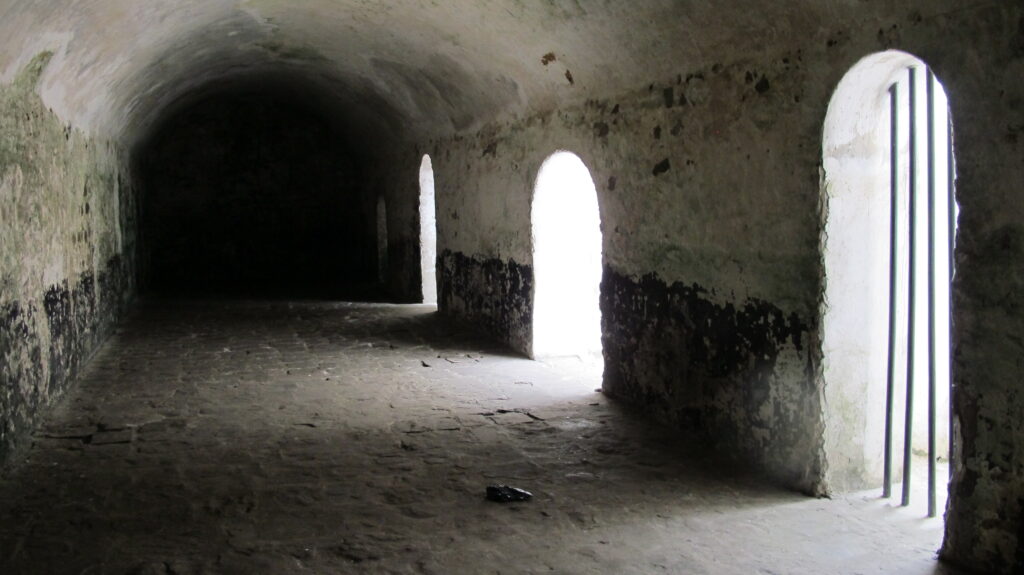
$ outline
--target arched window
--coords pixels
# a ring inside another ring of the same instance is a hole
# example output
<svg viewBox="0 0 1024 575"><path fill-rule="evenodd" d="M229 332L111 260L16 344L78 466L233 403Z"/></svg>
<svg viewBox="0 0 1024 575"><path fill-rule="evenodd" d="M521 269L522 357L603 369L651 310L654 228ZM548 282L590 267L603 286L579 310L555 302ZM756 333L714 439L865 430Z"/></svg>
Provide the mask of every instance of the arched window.
<svg viewBox="0 0 1024 575"><path fill-rule="evenodd" d="M826 279L822 327L826 438L827 480L834 490L847 490L882 485L887 497L891 482L903 478L902 503L908 505L912 486L929 505L929 515L936 513L935 495L944 493L948 475L944 468L950 454L950 286L956 219L952 125L943 88L923 61L903 52L891 51L864 58L846 74L833 96L826 117L823 145L824 191L826 204L823 249Z"/></svg>
<svg viewBox="0 0 1024 575"><path fill-rule="evenodd" d="M422 290L423 303L433 304L437 303L436 262L436 227L434 178L431 161L429 155L424 155L422 159L419 174L419 185L420 259Z"/></svg>
<svg viewBox="0 0 1024 575"><path fill-rule="evenodd" d="M569 152L560 151L550 156L543 164L537 177L532 206L533 261L535 282L533 314L533 357L577 355L593 357L601 353L601 318L599 304L600 285L602 273L602 241L597 193L589 171L580 158Z"/></svg>

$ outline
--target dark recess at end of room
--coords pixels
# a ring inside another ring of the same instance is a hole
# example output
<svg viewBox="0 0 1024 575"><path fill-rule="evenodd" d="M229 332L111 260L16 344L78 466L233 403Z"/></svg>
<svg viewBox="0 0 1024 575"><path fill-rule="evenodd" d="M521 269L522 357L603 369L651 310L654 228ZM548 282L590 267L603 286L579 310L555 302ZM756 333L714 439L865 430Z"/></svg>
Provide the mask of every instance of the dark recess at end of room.
<svg viewBox="0 0 1024 575"><path fill-rule="evenodd" d="M134 152L141 190L142 289L149 294L377 299L373 289L376 252L372 213L374 205L365 196L359 157L350 153L343 127L327 112L304 104L302 96L249 90L210 95L178 110L158 125L151 137Z"/></svg>

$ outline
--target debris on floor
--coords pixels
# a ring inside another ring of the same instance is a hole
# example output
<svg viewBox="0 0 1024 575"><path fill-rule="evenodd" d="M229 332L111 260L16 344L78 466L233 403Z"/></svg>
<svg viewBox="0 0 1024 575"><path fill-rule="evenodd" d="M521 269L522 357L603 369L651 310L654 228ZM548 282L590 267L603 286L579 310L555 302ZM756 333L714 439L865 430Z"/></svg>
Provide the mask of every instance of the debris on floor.
<svg viewBox="0 0 1024 575"><path fill-rule="evenodd" d="M530 492L519 488L506 485L500 485L498 486L488 486L486 489L486 496L488 500L501 503L518 502L526 501L530 500L533 496Z"/></svg>

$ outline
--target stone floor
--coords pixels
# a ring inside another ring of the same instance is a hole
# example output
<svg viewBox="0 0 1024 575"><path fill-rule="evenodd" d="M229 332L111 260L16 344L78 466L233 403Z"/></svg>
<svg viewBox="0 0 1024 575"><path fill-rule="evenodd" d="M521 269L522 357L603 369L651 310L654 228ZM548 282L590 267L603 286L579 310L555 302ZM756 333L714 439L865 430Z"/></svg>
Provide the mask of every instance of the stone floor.
<svg viewBox="0 0 1024 575"><path fill-rule="evenodd" d="M896 508L873 493L832 500L813 499L779 489L722 466L594 391L600 377L572 360L544 364L523 359L446 323L430 307L371 304L173 301L147 301L94 358L78 386L52 414L21 462L0 479L0 573L231 573L814 573L952 573L933 559L941 537L941 521ZM531 502L501 505L484 500L486 485L505 482L534 492Z"/></svg>

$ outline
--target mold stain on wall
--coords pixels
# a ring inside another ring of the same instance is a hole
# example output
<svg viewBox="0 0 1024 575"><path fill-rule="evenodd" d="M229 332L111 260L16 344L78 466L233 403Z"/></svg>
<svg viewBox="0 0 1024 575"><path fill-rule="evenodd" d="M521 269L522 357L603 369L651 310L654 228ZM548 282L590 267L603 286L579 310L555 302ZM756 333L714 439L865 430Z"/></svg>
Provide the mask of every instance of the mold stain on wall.
<svg viewBox="0 0 1024 575"><path fill-rule="evenodd" d="M92 139L60 121L40 100L35 89L52 55L46 51L36 56L10 85L0 86L0 423L0 463L8 460L34 429L43 410L61 396L87 358L109 332L134 291L132 250L135 206L133 196L119 165L117 148Z"/></svg>
<svg viewBox="0 0 1024 575"><path fill-rule="evenodd" d="M820 431L814 428L816 405L813 372L809 347L810 326L807 320L754 297L741 302L715 303L709 291L696 284L667 283L653 273L635 280L606 267L602 284L602 312L606 368L603 392L635 403L663 421L699 438L737 460L764 468L786 484L819 495L819 468L805 456L815 450ZM794 379L779 376L803 369L805 377Z"/></svg>
<svg viewBox="0 0 1024 575"><path fill-rule="evenodd" d="M492 336L507 343L512 347L526 354L530 353L532 330L532 297L534 276L532 267L512 261L507 262L494 258L482 260L444 250L439 258L440 286L438 301L441 308L447 313L476 324Z"/></svg>

